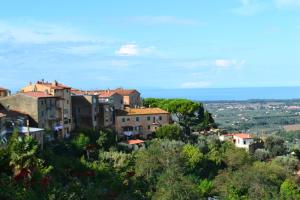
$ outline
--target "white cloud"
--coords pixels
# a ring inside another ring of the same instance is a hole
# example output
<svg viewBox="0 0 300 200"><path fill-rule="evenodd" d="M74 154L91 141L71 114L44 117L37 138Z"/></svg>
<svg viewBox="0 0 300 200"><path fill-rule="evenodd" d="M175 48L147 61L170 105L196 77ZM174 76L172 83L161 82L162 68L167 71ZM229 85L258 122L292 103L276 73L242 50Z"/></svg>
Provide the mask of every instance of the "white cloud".
<svg viewBox="0 0 300 200"><path fill-rule="evenodd" d="M148 47L142 48L135 44L123 44L116 52L115 51L116 55L123 56L133 56L144 55L151 54L155 48L153 47Z"/></svg>
<svg viewBox="0 0 300 200"><path fill-rule="evenodd" d="M124 44L126 45L122 45L116 52L117 55L124 56L136 56L140 53L138 49L137 45L133 44Z"/></svg>
<svg viewBox="0 0 300 200"><path fill-rule="evenodd" d="M275 3L278 8L293 8L300 7L300 0L275 0Z"/></svg>
<svg viewBox="0 0 300 200"><path fill-rule="evenodd" d="M199 22L195 20L186 18L180 18L173 16L137 16L133 17L129 17L122 20L126 23L138 23L144 25L195 25L199 24Z"/></svg>
<svg viewBox="0 0 300 200"><path fill-rule="evenodd" d="M220 69L227 69L232 68L239 69L244 65L246 61L244 60L228 59L219 59L215 60L215 66L219 68Z"/></svg>
<svg viewBox="0 0 300 200"><path fill-rule="evenodd" d="M183 88L187 88L185 89L191 88L189 89L194 88L202 88L211 86L211 82L205 81L198 81L194 82L186 82L181 84L180 87Z"/></svg>

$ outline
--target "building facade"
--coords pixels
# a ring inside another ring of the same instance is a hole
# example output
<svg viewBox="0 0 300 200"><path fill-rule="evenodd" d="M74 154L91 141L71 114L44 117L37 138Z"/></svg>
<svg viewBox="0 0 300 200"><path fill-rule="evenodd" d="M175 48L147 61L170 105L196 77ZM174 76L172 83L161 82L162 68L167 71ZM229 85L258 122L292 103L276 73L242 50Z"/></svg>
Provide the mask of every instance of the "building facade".
<svg viewBox="0 0 300 200"><path fill-rule="evenodd" d="M123 96L123 102L125 107L136 108L140 107L142 106L142 102L140 94L137 90L126 89L120 88L118 88L114 90L111 90Z"/></svg>
<svg viewBox="0 0 300 200"><path fill-rule="evenodd" d="M113 104L106 102L99 102L99 106L100 122L100 127L103 128L114 128L115 118L115 110Z"/></svg>
<svg viewBox="0 0 300 200"><path fill-rule="evenodd" d="M34 84L30 83L30 84L21 89L21 92L43 92L52 96L57 97L58 97L57 107L59 108L59 116L60 114L62 120L61 121L59 126L57 126L61 129L63 136L68 133L69 133L73 130L74 126L72 122L72 115L71 94L71 88L55 81L51 83L43 81L38 81Z"/></svg>
<svg viewBox="0 0 300 200"><path fill-rule="evenodd" d="M106 103L111 103L114 107L114 109L118 110L122 110L124 109L123 96L116 92L108 90L105 91L100 93L99 96L99 102Z"/></svg>
<svg viewBox="0 0 300 200"><path fill-rule="evenodd" d="M100 115L98 97L97 95L72 95L71 99L72 101L72 111L73 121L74 123L76 128L96 128L100 127L101 116Z"/></svg>
<svg viewBox="0 0 300 200"><path fill-rule="evenodd" d="M55 126L60 123L61 119L61 115L60 114L61 110L58 106L58 98L48 94L41 92L28 92L26 93L18 93L18 94L6 97L0 99L0 104L8 110L8 112L12 111L25 114L29 116L31 120L31 125L49 130L54 130Z"/></svg>
<svg viewBox="0 0 300 200"><path fill-rule="evenodd" d="M2 134L5 130L6 129L5 124L6 115L4 113L0 112L0 135L2 135Z"/></svg>
<svg viewBox="0 0 300 200"><path fill-rule="evenodd" d="M10 90L0 87L0 98L3 97L9 96L11 94Z"/></svg>
<svg viewBox="0 0 300 200"><path fill-rule="evenodd" d="M229 141L233 142L235 146L239 148L243 148L247 150L249 150L249 147L254 143L254 139L250 134L246 133L232 133L234 134L230 134L220 135L219 138L222 141Z"/></svg>
<svg viewBox="0 0 300 200"><path fill-rule="evenodd" d="M156 129L162 126L162 125L169 124L171 119L170 117L170 113L166 111L159 108L127 108L124 110L120 110L116 111L116 113L115 128L119 135L122 136L126 136L139 135L145 138L150 134L151 134L156 131Z"/></svg>

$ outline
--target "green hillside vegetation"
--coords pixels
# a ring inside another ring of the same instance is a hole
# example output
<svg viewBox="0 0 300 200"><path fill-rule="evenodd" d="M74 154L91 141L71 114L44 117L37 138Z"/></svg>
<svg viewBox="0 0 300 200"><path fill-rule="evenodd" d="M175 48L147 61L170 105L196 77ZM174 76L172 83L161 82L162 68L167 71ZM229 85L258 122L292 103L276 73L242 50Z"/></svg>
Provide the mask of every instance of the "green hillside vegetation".
<svg viewBox="0 0 300 200"><path fill-rule="evenodd" d="M196 137L188 131L208 129L204 124L213 125L211 115L204 111L202 104L180 99L174 100L156 100L147 106L160 102L155 106L163 107L178 117L178 123L164 126L158 129L153 140L146 141L146 147L134 151L121 149L117 144L115 132L111 130L78 130L75 136L67 140L55 141L45 144L45 149L41 151L37 143L29 136L22 138L15 133L11 139L7 148L0 149L0 199L11 200L35 199L60 200L88 200L92 199L119 200L143 199L148 200L185 200L206 199L210 197L227 200L254 199L286 200L299 199L300 191L299 178L294 173L299 162L298 157L290 154L290 150L283 139L279 137L271 137L266 139L263 148L257 150L253 153L249 153L242 149L237 149L232 143L219 141L216 135L200 135Z"/></svg>

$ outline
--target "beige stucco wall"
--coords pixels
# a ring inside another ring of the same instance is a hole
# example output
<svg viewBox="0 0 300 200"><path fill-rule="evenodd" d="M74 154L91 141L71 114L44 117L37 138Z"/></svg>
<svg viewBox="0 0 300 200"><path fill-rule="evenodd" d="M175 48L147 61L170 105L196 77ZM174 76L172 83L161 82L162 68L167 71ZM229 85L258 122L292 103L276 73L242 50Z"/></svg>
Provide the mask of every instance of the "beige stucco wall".
<svg viewBox="0 0 300 200"><path fill-rule="evenodd" d="M29 114L32 119L38 124L39 120L38 115L38 100L35 98L34 98L20 94L16 94L16 95L5 97L0 99L0 103L4 106L10 109L10 110L14 110L19 112Z"/></svg>
<svg viewBox="0 0 300 200"><path fill-rule="evenodd" d="M119 134L123 134L123 129L122 127L128 126L137 127L141 126L142 127L140 131L141 133L146 135L153 132L159 127L163 125L171 123L170 122L170 115L168 114L151 114L147 115L140 115L120 116L116 116L115 126L116 130ZM136 117L137 118L138 116L139 120L137 121ZM148 120L148 117L150 117L150 120ZM161 117L161 119L158 118ZM123 120L124 118L125 122ZM155 123L152 122L156 121L155 122Z"/></svg>
<svg viewBox="0 0 300 200"><path fill-rule="evenodd" d="M10 110L14 110L19 112L28 114L34 121L38 126L38 127L46 129L53 130L54 126L61 120L60 116L58 115L56 103L56 98L36 98L25 95L21 93L11 96L6 97L0 99L0 103L4 106L9 108Z"/></svg>
<svg viewBox="0 0 300 200"><path fill-rule="evenodd" d="M58 107L61 108L61 112L56 113L60 114L62 119L64 119L62 124L64 127L64 132L67 133L73 130L74 126L72 122L72 112L71 97L71 93L69 88L61 89L52 89L50 85L36 84L30 84L21 89L22 92L29 92L34 91L45 92L57 97L58 97L62 98L57 102Z"/></svg>

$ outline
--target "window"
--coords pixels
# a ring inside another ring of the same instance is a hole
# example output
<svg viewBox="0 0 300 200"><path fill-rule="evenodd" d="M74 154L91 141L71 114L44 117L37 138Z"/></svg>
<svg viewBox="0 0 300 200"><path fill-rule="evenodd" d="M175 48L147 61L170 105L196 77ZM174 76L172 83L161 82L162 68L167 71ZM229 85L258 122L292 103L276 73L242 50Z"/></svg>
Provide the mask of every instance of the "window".
<svg viewBox="0 0 300 200"><path fill-rule="evenodd" d="M122 118L122 122L125 122L125 118Z"/></svg>
<svg viewBox="0 0 300 200"><path fill-rule="evenodd" d="M78 113L80 113L80 108L76 109L78 110Z"/></svg>
<svg viewBox="0 0 300 200"><path fill-rule="evenodd" d="M149 131L151 127L149 126L151 125L148 125L148 129Z"/></svg>
<svg viewBox="0 0 300 200"><path fill-rule="evenodd" d="M151 116L147 116L147 121L150 121L151 118L149 117Z"/></svg>
<svg viewBox="0 0 300 200"><path fill-rule="evenodd" d="M127 121L130 121L130 118L127 118Z"/></svg>
<svg viewBox="0 0 300 200"><path fill-rule="evenodd" d="M44 111L42 111L41 114L42 117L44 117Z"/></svg>
<svg viewBox="0 0 300 200"><path fill-rule="evenodd" d="M69 104L69 100L67 100L67 104Z"/></svg>
<svg viewBox="0 0 300 200"><path fill-rule="evenodd" d="M246 141L245 140L243 141L244 145L246 145Z"/></svg>
<svg viewBox="0 0 300 200"><path fill-rule="evenodd" d="M161 121L162 120L162 116L159 116L159 120Z"/></svg>
<svg viewBox="0 0 300 200"><path fill-rule="evenodd" d="M136 117L136 121L138 122L139 121L139 117Z"/></svg>

